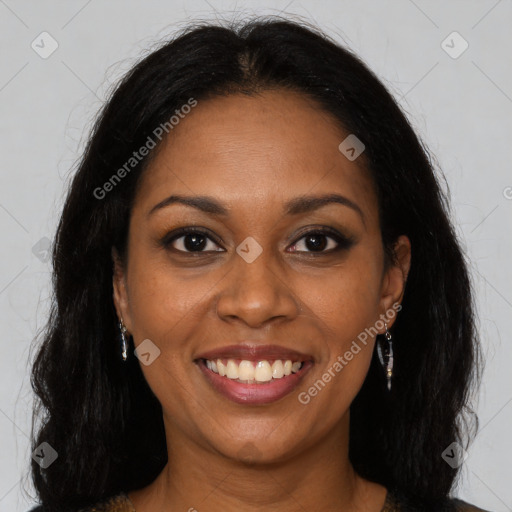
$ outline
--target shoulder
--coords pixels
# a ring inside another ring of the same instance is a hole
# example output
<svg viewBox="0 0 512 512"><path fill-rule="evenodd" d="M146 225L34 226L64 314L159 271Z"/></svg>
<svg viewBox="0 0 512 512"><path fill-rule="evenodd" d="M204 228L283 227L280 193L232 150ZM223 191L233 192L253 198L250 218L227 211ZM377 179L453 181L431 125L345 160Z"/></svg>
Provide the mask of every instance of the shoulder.
<svg viewBox="0 0 512 512"><path fill-rule="evenodd" d="M384 507L381 512L423 512L426 510L432 510L432 506L427 506L426 504L420 505L411 499L409 495L394 489L388 492L388 496ZM448 497L443 504L436 508L436 512L492 512L492 511L480 508L472 504L455 497Z"/></svg>
<svg viewBox="0 0 512 512"><path fill-rule="evenodd" d="M124 492L121 493L103 500L85 508L80 509L78 512L135 512L132 503ZM41 505L39 505L28 512L46 512L46 509Z"/></svg>
<svg viewBox="0 0 512 512"><path fill-rule="evenodd" d="M452 498L451 501L453 503L454 507L457 512L492 512L485 509L480 508L474 505L460 499L456 498Z"/></svg>
<svg viewBox="0 0 512 512"><path fill-rule="evenodd" d="M90 507L88 507L77 512L135 512L135 511L130 501L125 493L122 492L97 503Z"/></svg>
<svg viewBox="0 0 512 512"><path fill-rule="evenodd" d="M132 505L132 504L125 493L121 491L121 493L104 500L88 508L86 508L78 512L135 512L135 510Z"/></svg>

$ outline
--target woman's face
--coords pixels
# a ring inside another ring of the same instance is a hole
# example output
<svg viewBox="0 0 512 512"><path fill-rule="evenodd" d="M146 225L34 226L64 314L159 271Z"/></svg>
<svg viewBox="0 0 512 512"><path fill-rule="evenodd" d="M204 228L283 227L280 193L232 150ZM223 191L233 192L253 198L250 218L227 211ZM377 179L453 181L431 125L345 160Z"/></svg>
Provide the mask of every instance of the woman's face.
<svg viewBox="0 0 512 512"><path fill-rule="evenodd" d="M360 157L351 162L337 147L347 136L330 116L302 95L275 90L252 97L235 95L200 102L172 131L141 179L130 219L128 258L123 267L116 259L114 290L116 307L137 347L144 341L142 371L163 409L166 429L183 440L235 459L249 456L262 461L276 461L310 447L348 419L349 406L360 389L368 370L376 338L364 330L377 325L383 333L381 315L387 315L389 328L396 316L392 305L400 301L409 264L410 246L404 236L397 245L400 264L385 269L375 190ZM167 199L172 195L187 198L208 197L218 208L201 201L202 209ZM204 358L222 362L229 376L219 374L205 365ZM288 360L304 364L299 372L281 376ZM309 202L309 198L337 194L340 202ZM175 233L176 229L195 227L207 234ZM258 378L259 382L239 383L235 377Z"/></svg>

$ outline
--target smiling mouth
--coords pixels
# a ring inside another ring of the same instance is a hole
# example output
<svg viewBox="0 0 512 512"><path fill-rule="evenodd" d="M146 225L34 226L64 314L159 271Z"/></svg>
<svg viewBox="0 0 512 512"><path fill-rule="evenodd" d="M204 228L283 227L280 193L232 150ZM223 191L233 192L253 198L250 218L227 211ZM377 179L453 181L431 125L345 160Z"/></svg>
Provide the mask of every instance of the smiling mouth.
<svg viewBox="0 0 512 512"><path fill-rule="evenodd" d="M274 380L282 379L299 372L304 367L304 361L295 361L288 359L278 359L272 360L264 359L256 361L233 359L220 359L202 359L203 364L212 372L224 378L233 380L236 382L246 384L263 384L268 383Z"/></svg>
<svg viewBox="0 0 512 512"><path fill-rule="evenodd" d="M201 358L194 361L209 384L219 393L230 400L238 404L255 406L259 405L263 406L282 399L294 391L314 365L313 360L294 361L290 359L282 360L273 360L265 359L252 361L245 359L240 360L234 359L207 359Z"/></svg>

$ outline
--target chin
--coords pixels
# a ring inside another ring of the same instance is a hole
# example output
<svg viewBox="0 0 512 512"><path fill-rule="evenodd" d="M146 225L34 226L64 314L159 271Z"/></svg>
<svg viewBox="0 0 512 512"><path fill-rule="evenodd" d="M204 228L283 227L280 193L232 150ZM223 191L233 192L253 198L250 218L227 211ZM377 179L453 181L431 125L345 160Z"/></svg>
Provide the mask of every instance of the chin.
<svg viewBox="0 0 512 512"><path fill-rule="evenodd" d="M228 446L216 446L217 450L227 458L236 461L247 464L272 464L281 462L292 456L292 452L296 451L298 447L289 446L288 449L286 444L281 441L277 441L274 443L268 443L265 434L256 440L238 440L234 444L233 439L227 441Z"/></svg>

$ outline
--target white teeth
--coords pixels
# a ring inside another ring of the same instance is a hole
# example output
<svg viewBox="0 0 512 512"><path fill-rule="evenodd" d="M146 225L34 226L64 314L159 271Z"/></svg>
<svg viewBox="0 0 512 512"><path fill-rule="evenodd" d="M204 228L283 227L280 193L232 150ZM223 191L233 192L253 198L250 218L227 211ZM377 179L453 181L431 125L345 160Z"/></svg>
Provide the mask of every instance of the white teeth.
<svg viewBox="0 0 512 512"><path fill-rule="evenodd" d="M217 370L220 376L225 376L226 374L226 370L225 366L219 358L217 361Z"/></svg>
<svg viewBox="0 0 512 512"><path fill-rule="evenodd" d="M268 382L274 379L279 379L299 371L303 365L303 362L297 361L293 362L290 360L275 360L272 365L266 360L255 362L247 360L243 360L238 364L232 359L228 359L225 365L221 359L215 360L206 360L206 364L207 368L214 372L233 380L237 379L246 383L257 382Z"/></svg>
<svg viewBox="0 0 512 512"><path fill-rule="evenodd" d="M270 364L266 360L258 362L254 371L254 379L259 382L266 382L272 380L272 372Z"/></svg>
<svg viewBox="0 0 512 512"><path fill-rule="evenodd" d="M284 369L283 364L281 360L275 360L272 366L272 374L273 378L278 379L283 377L284 375Z"/></svg>
<svg viewBox="0 0 512 512"><path fill-rule="evenodd" d="M226 376L231 379L237 379L238 377L238 366L234 361L230 359L227 363L226 372Z"/></svg>
<svg viewBox="0 0 512 512"><path fill-rule="evenodd" d="M244 360L242 360L239 365L238 372L238 378L241 380L254 380L255 378L255 369L253 365L250 361Z"/></svg>

